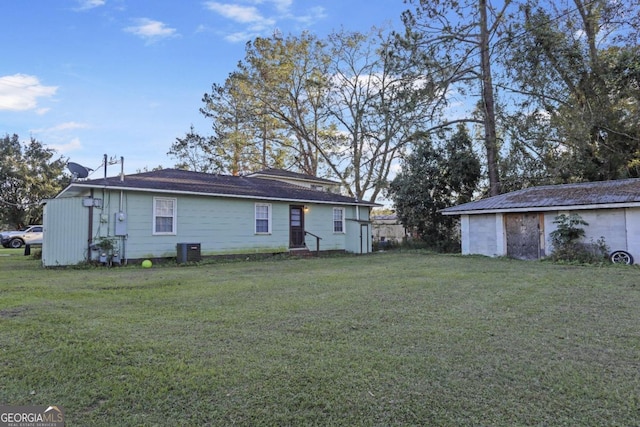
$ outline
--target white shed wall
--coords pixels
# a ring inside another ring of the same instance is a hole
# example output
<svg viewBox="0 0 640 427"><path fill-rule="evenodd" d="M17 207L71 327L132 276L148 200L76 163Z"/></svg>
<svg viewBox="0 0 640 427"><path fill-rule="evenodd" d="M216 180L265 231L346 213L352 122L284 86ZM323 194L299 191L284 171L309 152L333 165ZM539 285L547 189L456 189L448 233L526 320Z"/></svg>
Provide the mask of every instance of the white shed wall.
<svg viewBox="0 0 640 427"><path fill-rule="evenodd" d="M545 216L545 240L547 248L546 254L550 255L553 250L550 234L557 229L557 224L553 223L557 215L575 213L580 215L589 225L583 227L585 231L585 242L595 242L602 237L611 251L622 250L630 252L636 263L640 263L640 208L622 208L618 209L583 210L547 212Z"/></svg>
<svg viewBox="0 0 640 427"><path fill-rule="evenodd" d="M636 263L640 264L640 208L628 208L626 211L627 242L627 251L632 254ZM617 249L612 247L612 250Z"/></svg>
<svg viewBox="0 0 640 427"><path fill-rule="evenodd" d="M465 234L466 225L464 220L461 222L463 254L477 254L491 256L503 255L498 252L498 230L503 236L502 227L498 228L495 214L487 214L485 215L469 215L468 224L468 230ZM467 248L467 252L463 251Z"/></svg>

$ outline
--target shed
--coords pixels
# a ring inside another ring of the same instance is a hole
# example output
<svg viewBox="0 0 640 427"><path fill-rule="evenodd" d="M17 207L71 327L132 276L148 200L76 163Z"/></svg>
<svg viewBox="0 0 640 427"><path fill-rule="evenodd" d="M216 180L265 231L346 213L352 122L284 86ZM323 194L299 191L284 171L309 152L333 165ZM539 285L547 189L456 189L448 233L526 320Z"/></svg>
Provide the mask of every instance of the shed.
<svg viewBox="0 0 640 427"><path fill-rule="evenodd" d="M589 225L584 227L586 241L603 239L612 251L627 251L635 260L640 260L640 178L608 181L540 186L527 188L448 208L441 211L445 215L460 215L462 254L478 254L490 256L507 256L520 259L537 259L550 255L553 249L550 235L556 228L554 221L559 214L578 213Z"/></svg>
<svg viewBox="0 0 640 427"><path fill-rule="evenodd" d="M338 251L356 253L371 252L371 229L369 211L378 204L358 200L335 192L339 185L331 181L293 172L270 170L248 176L228 176L173 169L163 170L95 179L74 181L58 195L45 203L42 260L44 266L71 265L89 261L104 261L118 263L142 259L173 258L184 244L193 244L203 256L320 251Z"/></svg>

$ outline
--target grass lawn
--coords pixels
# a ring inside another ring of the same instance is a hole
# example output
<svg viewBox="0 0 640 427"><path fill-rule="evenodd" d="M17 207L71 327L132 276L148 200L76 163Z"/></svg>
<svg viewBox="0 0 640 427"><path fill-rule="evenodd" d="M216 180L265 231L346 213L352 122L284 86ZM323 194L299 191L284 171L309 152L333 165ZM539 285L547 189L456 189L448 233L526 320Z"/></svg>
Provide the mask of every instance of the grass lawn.
<svg viewBox="0 0 640 427"><path fill-rule="evenodd" d="M215 263L184 267L65 269L42 270L37 260L0 250L0 405L61 405L65 410L67 426L211 426L243 425L450 426L623 426L640 425L640 269L631 266L587 267L472 257L433 255L413 252L380 253L367 256Z"/></svg>

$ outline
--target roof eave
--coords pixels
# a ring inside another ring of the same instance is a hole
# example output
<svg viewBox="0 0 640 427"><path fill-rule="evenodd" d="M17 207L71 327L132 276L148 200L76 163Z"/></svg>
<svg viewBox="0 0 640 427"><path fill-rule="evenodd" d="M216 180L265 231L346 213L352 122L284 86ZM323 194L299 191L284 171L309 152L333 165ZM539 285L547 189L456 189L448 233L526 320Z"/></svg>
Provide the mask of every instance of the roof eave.
<svg viewBox="0 0 640 427"><path fill-rule="evenodd" d="M507 213L534 212L581 210L607 209L640 207L640 202L627 202L623 203L594 204L582 205L572 205L550 206L528 207L503 208L495 209L476 209L447 211L441 211L442 214L451 216L456 215L473 215L484 214Z"/></svg>
<svg viewBox="0 0 640 427"><path fill-rule="evenodd" d="M73 187L88 189L102 188L114 191L133 191L154 193L191 195L207 197L220 197L244 199L251 199L288 202L326 204L373 207L382 206L381 204L371 202L353 201L335 201L319 200L308 198L282 198L265 196L249 195L228 194L220 193L208 193L187 191L160 189L156 189L140 187L116 186L99 186L87 184L75 183L68 186L55 197L58 198L68 190Z"/></svg>

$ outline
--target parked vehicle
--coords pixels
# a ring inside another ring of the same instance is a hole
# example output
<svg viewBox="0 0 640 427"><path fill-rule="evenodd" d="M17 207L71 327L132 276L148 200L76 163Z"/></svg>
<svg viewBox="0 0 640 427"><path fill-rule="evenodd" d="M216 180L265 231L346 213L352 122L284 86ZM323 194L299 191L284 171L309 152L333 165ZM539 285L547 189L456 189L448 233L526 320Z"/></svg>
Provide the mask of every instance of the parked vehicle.
<svg viewBox="0 0 640 427"><path fill-rule="evenodd" d="M4 248L20 248L26 244L42 244L43 238L43 225L31 225L21 230L15 231L8 231L0 233L0 242Z"/></svg>

